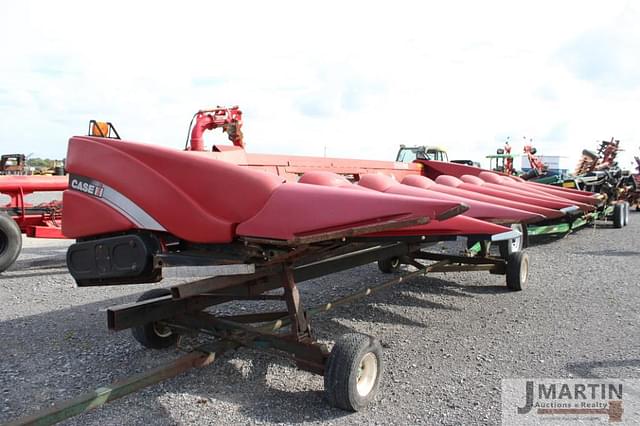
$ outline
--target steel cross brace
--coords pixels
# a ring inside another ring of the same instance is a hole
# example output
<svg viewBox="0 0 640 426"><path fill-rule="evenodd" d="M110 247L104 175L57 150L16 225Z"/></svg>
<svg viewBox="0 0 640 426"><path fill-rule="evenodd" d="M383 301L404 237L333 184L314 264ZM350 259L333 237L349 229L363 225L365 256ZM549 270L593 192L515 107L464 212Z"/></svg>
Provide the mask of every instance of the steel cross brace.
<svg viewBox="0 0 640 426"><path fill-rule="evenodd" d="M190 329L228 341L239 345L261 350L276 349L291 354L300 368L320 375L324 374L324 365L329 352L326 346L313 341L310 336L303 336L299 338L293 335L272 333L267 331L271 326L259 327L242 324L217 317L204 311L195 313L183 314L162 323L177 329Z"/></svg>

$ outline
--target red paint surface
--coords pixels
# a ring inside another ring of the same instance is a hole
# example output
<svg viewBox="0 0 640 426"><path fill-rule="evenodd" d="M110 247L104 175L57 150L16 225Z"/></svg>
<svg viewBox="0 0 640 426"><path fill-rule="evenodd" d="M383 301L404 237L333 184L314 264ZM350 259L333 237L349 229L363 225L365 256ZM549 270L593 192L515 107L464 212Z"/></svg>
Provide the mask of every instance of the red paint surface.
<svg viewBox="0 0 640 426"><path fill-rule="evenodd" d="M130 230L136 228L131 222L111 207L100 201L92 197L73 190L67 190L63 193L64 213L62 220L63 234L68 238L78 238L90 235L108 234Z"/></svg>

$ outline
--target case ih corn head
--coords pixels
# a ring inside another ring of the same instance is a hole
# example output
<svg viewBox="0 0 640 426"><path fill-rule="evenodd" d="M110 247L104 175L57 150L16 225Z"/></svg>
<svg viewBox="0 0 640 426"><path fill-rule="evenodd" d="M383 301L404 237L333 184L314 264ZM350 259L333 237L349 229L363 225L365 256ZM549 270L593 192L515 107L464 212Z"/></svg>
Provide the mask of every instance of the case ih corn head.
<svg viewBox="0 0 640 426"><path fill-rule="evenodd" d="M508 289L521 290L527 282L530 261L523 249L527 225L553 223L596 211L604 200L589 192L539 185L464 165L422 159L411 163L249 154L243 147L241 112L236 106L197 112L185 152L121 140L110 126L94 123L88 136L70 138L67 157L69 187L64 193L63 233L76 241L67 252L67 265L78 286L124 285L161 282L165 269L179 266L218 268L215 276L146 292L136 302L107 309L109 330L131 329L134 338L147 348L158 349L175 345L183 335L201 334L211 339L173 363L63 403L22 421L59 421L196 366L208 365L226 350L244 346L262 350L274 350L292 358L299 368L324 376L326 400L332 405L350 411L363 409L376 395L384 369L380 344L374 337L353 333L338 338L332 349L315 340L312 324L314 316L422 274L455 271L484 271L505 276ZM383 273L398 272L402 263L416 268L376 286L369 287L347 297L312 307L305 306L298 285L307 280L370 263L376 262ZM496 242L501 246L501 257L490 256L488 251L455 255L429 249L435 243L460 237L486 244ZM225 304L267 300L281 303L275 310L223 314L219 309ZM206 152L202 134L217 127L228 133L233 145L217 146ZM181 210L167 208L167 199Z"/></svg>

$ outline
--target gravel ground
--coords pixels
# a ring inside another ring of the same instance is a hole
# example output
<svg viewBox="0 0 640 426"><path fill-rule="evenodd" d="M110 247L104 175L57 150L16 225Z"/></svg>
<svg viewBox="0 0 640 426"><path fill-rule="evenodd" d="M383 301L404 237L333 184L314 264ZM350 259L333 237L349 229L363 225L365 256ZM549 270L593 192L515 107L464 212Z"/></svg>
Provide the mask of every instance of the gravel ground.
<svg viewBox="0 0 640 426"><path fill-rule="evenodd" d="M276 424L280 423L377 424L495 424L500 422L500 379L505 378L546 377L605 377L640 378L640 335L638 331L640 287L636 274L640 267L639 231L640 214L631 211L630 225L622 230L599 224L555 241L545 241L527 249L532 262L528 289L517 293L506 291L503 277L481 273L453 273L421 277L318 318L313 323L319 339L330 340L345 332L356 331L378 336L384 345L385 376L377 399L365 412L350 414L328 407L323 401L323 378L297 370L287 359L247 349L228 354L214 364L156 385L67 422L74 425L135 424ZM64 266L64 253L69 242L25 239L23 252L16 265L0 276L0 423L125 376L157 366L180 355L177 350L154 351L142 349L127 332L107 332L105 307L133 300L152 285L76 289ZM301 284L304 302L309 306L386 279L373 264Z"/></svg>

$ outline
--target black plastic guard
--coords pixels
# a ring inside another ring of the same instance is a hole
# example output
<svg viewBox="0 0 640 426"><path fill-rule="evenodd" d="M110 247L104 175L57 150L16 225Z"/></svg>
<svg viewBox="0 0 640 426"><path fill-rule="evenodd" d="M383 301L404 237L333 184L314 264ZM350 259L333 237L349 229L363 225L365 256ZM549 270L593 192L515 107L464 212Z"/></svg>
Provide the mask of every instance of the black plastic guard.
<svg viewBox="0 0 640 426"><path fill-rule="evenodd" d="M154 266L153 256L158 250L158 243L151 236L136 234L130 234L74 243L67 251L67 265L78 286L92 286L130 284L159 282L162 278L161 268Z"/></svg>

